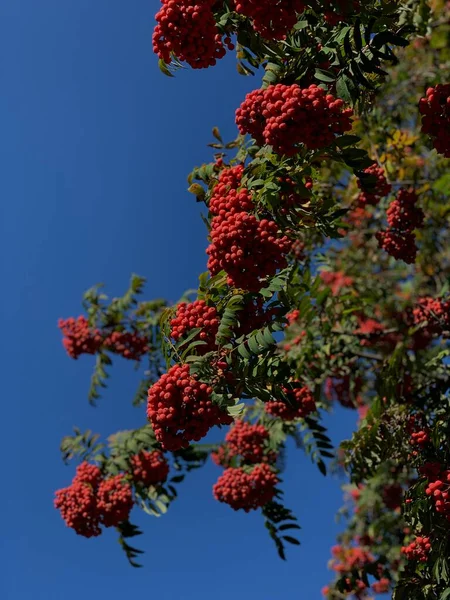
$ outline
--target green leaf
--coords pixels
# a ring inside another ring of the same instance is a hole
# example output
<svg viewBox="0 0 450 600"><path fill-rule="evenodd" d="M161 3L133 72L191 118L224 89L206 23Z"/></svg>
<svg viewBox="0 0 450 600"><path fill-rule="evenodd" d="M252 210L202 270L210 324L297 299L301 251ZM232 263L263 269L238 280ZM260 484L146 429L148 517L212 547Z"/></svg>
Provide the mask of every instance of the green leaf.
<svg viewBox="0 0 450 600"><path fill-rule="evenodd" d="M316 68L315 73L315 75L314 75L317 80L322 81L327 83L334 82L336 79L335 75L329 71L328 71L321 69Z"/></svg>

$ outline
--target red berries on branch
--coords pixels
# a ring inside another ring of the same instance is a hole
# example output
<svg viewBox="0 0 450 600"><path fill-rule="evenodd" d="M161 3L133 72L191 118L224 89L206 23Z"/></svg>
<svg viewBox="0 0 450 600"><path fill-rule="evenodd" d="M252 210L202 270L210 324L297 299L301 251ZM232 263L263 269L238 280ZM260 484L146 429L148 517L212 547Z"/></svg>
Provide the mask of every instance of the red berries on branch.
<svg viewBox="0 0 450 600"><path fill-rule="evenodd" d="M70 486L66 488L56 491L54 505L60 511L61 515L67 526L73 528L78 535L86 537L94 537L101 534L100 524L106 527L116 526L128 519L133 503L131 486L124 479L122 474L103 480L100 470L97 466L84 462L77 467L76 474Z"/></svg>
<svg viewBox="0 0 450 600"><path fill-rule="evenodd" d="M243 509L246 512L262 507L272 500L276 492L275 488L279 481L276 475L268 464L258 464L250 470L242 468L227 468L213 487L213 494L216 500L223 502L229 505L235 510Z"/></svg>
<svg viewBox="0 0 450 600"><path fill-rule="evenodd" d="M208 267L212 275L219 273L222 269L226 271L228 284L234 287L257 292L263 287L265 278L274 275L277 270L286 267L286 255L289 251L291 244L287 236L279 237L278 232L278 227L275 222L264 219L260 221L253 215L242 212L231 214L227 219L216 221L215 217L212 222L211 243L207 250L209 256Z"/></svg>
<svg viewBox="0 0 450 600"><path fill-rule="evenodd" d="M143 451L131 458L133 480L142 484L147 487L164 483L166 481L169 471L169 465L163 453L157 449L151 452Z"/></svg>
<svg viewBox="0 0 450 600"><path fill-rule="evenodd" d="M396 259L401 259L408 264L414 264L417 252L413 230L422 226L424 217L423 211L415 206L418 198L414 191L410 190L400 189L395 200L392 201L387 211L387 217L389 228L385 231L381 231L376 234L379 246Z"/></svg>
<svg viewBox="0 0 450 600"><path fill-rule="evenodd" d="M364 191L364 179L358 179L357 184L361 191L357 199L359 207L363 208L367 205L376 205L381 199L389 194L392 188L392 187L387 181L383 168L374 163L371 166L364 169L364 173L376 178L375 184L371 186L370 191Z"/></svg>
<svg viewBox="0 0 450 600"><path fill-rule="evenodd" d="M417 247L415 243L416 239L414 234L411 232L402 232L402 233L390 230L385 231L380 231L375 234L378 241L379 247L386 251L391 256L398 260L402 260L408 264L412 264L415 262L417 254Z"/></svg>
<svg viewBox="0 0 450 600"><path fill-rule="evenodd" d="M408 545L401 548L401 552L405 555L408 560L412 561L427 562L429 553L431 549L430 537L417 536L415 540Z"/></svg>
<svg viewBox="0 0 450 600"><path fill-rule="evenodd" d="M218 331L220 320L216 308L212 306L208 306L204 300L197 300L189 304L183 302L178 305L175 317L170 321L171 337L178 342L187 337L193 329L200 328L201 330L198 334L192 341L203 341L205 343L196 347L196 351L200 354L204 354L216 348L215 339Z"/></svg>
<svg viewBox="0 0 450 600"><path fill-rule="evenodd" d="M231 457L236 456L240 456L244 462L254 464L263 462L266 445L269 439L269 431L263 425L253 424L238 420L225 436L225 440L228 446L228 455Z"/></svg>
<svg viewBox="0 0 450 600"><path fill-rule="evenodd" d="M173 451L188 447L190 441L198 441L205 436L212 426L222 424L230 424L233 420L231 416L212 401L211 396L213 389L205 383L199 382L190 372L188 365L175 365L154 384L148 391L147 417L151 423L156 437L165 450Z"/></svg>
<svg viewBox="0 0 450 600"><path fill-rule="evenodd" d="M432 137L434 148L445 157L450 159L450 83L448 84L439 84L434 87L427 88L426 96L420 99L419 106L419 110L422 115L422 132Z"/></svg>
<svg viewBox="0 0 450 600"><path fill-rule="evenodd" d="M274 151L282 155L293 156L298 153L300 144L304 144L310 150L323 148L331 144L337 135L351 130L352 109L344 107L344 103L316 85L303 89L296 84L291 85L277 84L262 90L256 90L248 94L236 113L236 123L241 134L250 134L260 146L266 144L273 146Z"/></svg>
<svg viewBox="0 0 450 600"><path fill-rule="evenodd" d="M297 21L297 13L303 13L305 6L302 0L235 0L235 11L250 18L253 24L253 28L263 37L267 39L276 39L280 40L285 39L286 35L293 27Z"/></svg>
<svg viewBox="0 0 450 600"><path fill-rule="evenodd" d="M353 277L346 275L341 271L334 272L330 271L321 271L320 277L326 286L330 287L333 295L337 296L343 288L347 287L351 287L353 284Z"/></svg>
<svg viewBox="0 0 450 600"><path fill-rule="evenodd" d="M101 534L100 521L100 516L97 509L97 502L94 490L91 486L81 483L73 482L70 486L56 491L54 505L59 511L67 526L73 529L77 534L87 538L99 536Z"/></svg>
<svg viewBox="0 0 450 600"><path fill-rule="evenodd" d="M417 202L418 198L417 194L412 190L400 189L395 200L391 202L386 214L388 223L390 227L399 231L411 231L422 226L423 225L424 215L423 211L419 208L415 206Z"/></svg>
<svg viewBox="0 0 450 600"><path fill-rule="evenodd" d="M222 37L217 28L212 8L216 0L162 0L162 7L156 15L156 24L153 35L153 51L168 65L172 59L172 55L176 56L179 60L187 63L194 69L205 68L215 65L217 60L223 58L226 51L222 42ZM226 42L229 49L234 49L231 40L227 37Z"/></svg>
<svg viewBox="0 0 450 600"><path fill-rule="evenodd" d="M138 333L123 331L115 331L106 337L104 344L105 348L116 354L118 354L127 359L139 361L143 355L149 351L148 343L146 338L137 334Z"/></svg>
<svg viewBox="0 0 450 600"><path fill-rule="evenodd" d="M293 389L283 388L283 390L292 402L293 406L281 401L270 401L265 403L265 409L267 413L273 416L278 417L286 421L291 421L298 418L304 418L316 410L316 406L313 394L308 387L298 384L298 386Z"/></svg>
<svg viewBox="0 0 450 600"><path fill-rule="evenodd" d="M411 437L410 438L409 442L411 446L417 446L422 449L430 440L430 434L429 430L422 417L418 414L414 414L409 417L407 424L407 430Z"/></svg>
<svg viewBox="0 0 450 600"><path fill-rule="evenodd" d="M133 505L133 500L131 487L129 483L124 480L123 475L120 474L101 481L98 487L97 494L97 508L101 516L101 520L105 527L111 527L119 525L122 522L127 520Z"/></svg>
<svg viewBox="0 0 450 600"><path fill-rule="evenodd" d="M77 319L69 318L65 320L59 318L58 326L64 336L63 340L63 344L68 354L71 358L76 359L82 354L96 354L103 343L103 339L98 329L91 328L87 320L84 316L79 316Z"/></svg>
<svg viewBox="0 0 450 600"><path fill-rule="evenodd" d="M450 522L450 469L443 468L437 463L428 463L418 470L428 479L428 485L425 491L426 495L432 498L435 508L435 510Z"/></svg>
<svg viewBox="0 0 450 600"><path fill-rule="evenodd" d="M440 298L426 297L421 297L410 312L408 316L409 323L416 326L421 325L425 326L420 331L425 332L430 337L434 334L440 335L450 330L450 301L446 301Z"/></svg>
<svg viewBox="0 0 450 600"><path fill-rule="evenodd" d="M229 215L239 212L249 212L253 206L253 202L250 192L245 188L241 188L241 182L244 171L243 165L237 165L233 167L225 168L220 175L218 181L213 190L213 193L209 202L209 210L214 217L216 223L229 217Z"/></svg>

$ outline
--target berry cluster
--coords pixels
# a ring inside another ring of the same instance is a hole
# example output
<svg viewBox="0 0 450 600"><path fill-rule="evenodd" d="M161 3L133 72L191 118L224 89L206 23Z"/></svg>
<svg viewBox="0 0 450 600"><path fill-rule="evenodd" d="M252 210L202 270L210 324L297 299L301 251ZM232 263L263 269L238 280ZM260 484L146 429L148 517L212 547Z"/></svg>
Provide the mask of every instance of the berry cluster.
<svg viewBox="0 0 450 600"><path fill-rule="evenodd" d="M422 210L416 206L418 198L417 194L412 190L400 189L395 200L391 202L386 214L388 223L391 228L400 231L411 231L422 226L424 218L424 214Z"/></svg>
<svg viewBox="0 0 450 600"><path fill-rule="evenodd" d="M63 342L64 347L71 358L76 359L82 354L96 354L103 343L103 339L99 331L90 327L87 320L84 316L79 316L76 320L72 317L65 320L59 318L58 326L64 337Z"/></svg>
<svg viewBox="0 0 450 600"><path fill-rule="evenodd" d="M392 187L387 181L383 168L378 166L375 162L370 166L363 170L365 174L375 178L375 183L371 186L370 191L364 190L364 179L358 179L357 183L359 188L362 190L358 196L357 201L360 208L364 208L368 205L377 205L381 199L389 194L392 188Z"/></svg>
<svg viewBox="0 0 450 600"><path fill-rule="evenodd" d="M407 318L410 324L415 326L424 325L420 331L428 337L435 335L439 335L450 330L450 301L446 301L440 298L426 297L421 297L413 308L409 313Z"/></svg>
<svg viewBox="0 0 450 600"><path fill-rule="evenodd" d="M212 426L222 424L230 424L233 420L231 416L211 400L212 388L206 384L198 381L190 372L188 365L173 365L148 391L147 416L152 425L156 438L166 450L174 451L188 447L190 441L197 441L206 435Z"/></svg>
<svg viewBox="0 0 450 600"><path fill-rule="evenodd" d="M304 260L305 260L306 255L305 254L306 245L303 241L299 240L295 240L292 244L290 251L290 252L295 259L295 260L300 262Z"/></svg>
<svg viewBox="0 0 450 600"><path fill-rule="evenodd" d="M127 520L133 505L132 491L129 483L125 482L122 475L117 475L101 481L97 491L97 508L101 516L101 520L105 527L111 527L116 526L120 523Z"/></svg>
<svg viewBox="0 0 450 600"><path fill-rule="evenodd" d="M227 468L213 487L213 494L216 500L226 503L235 510L243 509L245 513L263 506L272 500L276 492L276 486L279 480L276 475L268 464L259 464L251 468Z"/></svg>
<svg viewBox="0 0 450 600"><path fill-rule="evenodd" d="M359 327L353 332L360 337L360 345L364 347L372 347L376 345L379 348L384 347L388 349L394 348L398 340L398 335L395 333L385 333L385 326L377 320L363 316L359 316L358 321Z"/></svg>
<svg viewBox="0 0 450 600"><path fill-rule="evenodd" d="M115 331L105 338L104 345L110 351L120 355L125 358L131 360L138 360L149 351L148 343L146 338L134 332L120 331Z"/></svg>
<svg viewBox="0 0 450 600"><path fill-rule="evenodd" d="M163 453L157 449L150 452L142 451L131 458L133 480L142 484L147 487L164 483L166 481L169 471L169 465Z"/></svg>
<svg viewBox="0 0 450 600"><path fill-rule="evenodd" d="M450 469L440 469L440 471L436 472L436 467L433 463L428 468L427 473L428 485L425 491L426 495L430 496L434 503L436 511L441 514L450 522Z"/></svg>
<svg viewBox="0 0 450 600"><path fill-rule="evenodd" d="M372 583L372 590L377 594L385 594L390 591L391 582L388 578L384 577L383 577L378 581Z"/></svg>
<svg viewBox="0 0 450 600"><path fill-rule="evenodd" d="M347 287L351 287L353 283L353 277L345 275L342 271L333 272L331 271L322 271L320 274L320 278L322 279L323 283L331 289L333 296L337 296L343 288Z"/></svg>
<svg viewBox="0 0 450 600"><path fill-rule="evenodd" d="M395 200L392 201L387 211L387 217L389 228L385 231L377 232L376 237L380 247L396 259L401 259L408 264L414 263L416 258L417 252L413 230L421 226L423 222L424 216L423 211L415 206L418 199L416 192L400 189Z"/></svg>
<svg viewBox="0 0 450 600"><path fill-rule="evenodd" d="M243 462L253 464L264 462L266 445L269 439L269 431L262 425L248 423L241 420L237 420L234 425L229 431L225 437L225 441L228 446L228 457L240 456Z"/></svg>
<svg viewBox="0 0 450 600"><path fill-rule="evenodd" d="M226 219L232 214L240 212L249 212L253 206L252 196L248 190L241 186L241 182L244 169L243 165L237 165L233 167L225 168L220 175L218 181L213 190L213 193L209 202L209 211L215 218L216 223Z"/></svg>
<svg viewBox="0 0 450 600"><path fill-rule="evenodd" d="M162 7L155 17L157 22L153 35L153 51L168 65L172 59L172 55L176 56L179 60L187 63L194 69L205 68L215 65L217 60L223 58L226 52L222 41L222 37L217 28L212 8L216 0L162 0ZM230 38L225 38L225 42L230 50L234 48Z"/></svg>
<svg viewBox="0 0 450 600"><path fill-rule="evenodd" d="M406 427L408 433L410 434L410 438L409 442L411 446L417 446L422 449L430 440L430 436L428 427L424 424L423 419L419 414L414 414L409 417Z"/></svg>
<svg viewBox="0 0 450 600"><path fill-rule="evenodd" d="M439 84L434 87L427 88L426 96L420 99L419 106L419 110L422 115L422 132L430 136L433 140L433 144L435 149L446 158L450 158L450 84Z"/></svg>
<svg viewBox="0 0 450 600"><path fill-rule="evenodd" d="M172 339L178 342L187 337L192 329L198 328L202 329L192 341L201 341L205 343L196 347L198 354L204 354L216 348L215 340L219 326L219 318L216 308L212 306L208 306L204 300L197 300L189 304L183 302L178 305L175 317L170 321L171 335Z"/></svg>
<svg viewBox="0 0 450 600"><path fill-rule="evenodd" d="M226 468L230 466L230 458L228 450L228 446L227 447L225 444L218 446L217 450L211 453L211 458L214 463L219 466Z"/></svg>
<svg viewBox="0 0 450 600"><path fill-rule="evenodd" d="M231 214L226 220L212 218L211 243L207 250L209 256L208 267L212 275L219 273L222 269L226 271L228 284L232 286L250 291L259 291L263 285L264 278L274 275L278 269L284 268L286 261L285 255L289 252L291 243L286 236L279 237L277 223L265 219L259 220L253 215L243 212Z"/></svg>
<svg viewBox="0 0 450 600"><path fill-rule="evenodd" d="M291 421L298 418L304 418L316 410L316 406L313 394L308 387L298 383L297 387L291 388L293 389L283 388L283 390L289 399L290 404L280 401L270 401L265 403L265 409L267 413L275 417L278 417L286 421Z"/></svg>
<svg viewBox="0 0 450 600"><path fill-rule="evenodd" d="M76 474L70 486L56 491L54 505L60 511L61 515L67 526L73 528L78 535L86 537L94 537L101 534L101 525L108 527L116 526L128 519L133 503L131 486L124 480L123 475L117 475L103 480L100 469L94 465L84 462L77 467Z"/></svg>
<svg viewBox="0 0 450 600"><path fill-rule="evenodd" d="M262 90L256 90L248 94L236 113L236 123L241 134L251 134L259 145L271 145L277 154L293 156L299 152L299 144L303 144L310 150L329 146L334 140L336 134L341 134L351 129L352 108L344 108L344 103L314 84L304 89L295 84L291 85L277 84Z"/></svg>
<svg viewBox="0 0 450 600"><path fill-rule="evenodd" d="M285 39L286 35L293 27L297 21L297 13L303 13L305 6L302 0L235 0L235 11L251 19L252 21L254 30L267 39L275 39L280 40Z"/></svg>
<svg viewBox="0 0 450 600"><path fill-rule="evenodd" d="M289 325L291 325L295 323L299 318L300 316L300 312L298 309L294 309L286 315L286 319L288 320Z"/></svg>
<svg viewBox="0 0 450 600"><path fill-rule="evenodd" d="M339 573L345 573L364 568L364 566L373 562L374 558L369 552L358 546L354 547L355 546L346 547L341 545L337 545L332 548L333 561L331 565L333 570Z"/></svg>
<svg viewBox="0 0 450 600"><path fill-rule="evenodd" d="M415 540L408 545L401 548L401 552L405 555L408 560L412 561L427 562L429 553L431 549L430 537L417 536Z"/></svg>

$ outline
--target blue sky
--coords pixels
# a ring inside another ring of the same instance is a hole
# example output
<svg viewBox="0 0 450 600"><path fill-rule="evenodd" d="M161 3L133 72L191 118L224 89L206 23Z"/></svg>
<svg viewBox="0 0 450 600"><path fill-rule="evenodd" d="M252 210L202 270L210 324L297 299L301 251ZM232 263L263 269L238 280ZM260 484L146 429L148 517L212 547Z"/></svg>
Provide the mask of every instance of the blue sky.
<svg viewBox="0 0 450 600"><path fill-rule="evenodd" d="M148 278L147 296L177 299L185 289L196 286L198 274L205 269L205 232L195 200L186 190L186 176L192 167L210 159L211 128L217 125L228 140L235 136L234 111L248 90L259 85L258 80L238 76L232 55L209 71L181 71L174 80L160 74L151 45L153 18L160 4L155 0L3 0L0 5L0 61L1 245L3 337L3 378L2 487L1 565L0 595L4 600L121 599L127 594L164 600L256 599L261 600L315 600L329 579L326 564L335 533L334 515L342 500L337 480L325 480L300 452L291 452L285 476L286 502L300 517L302 546L289 548L286 564L279 560L258 514L240 514L212 500L211 487L220 472L213 464L189 477L167 515L159 520L136 514L136 520L146 531L138 541L145 552L143 570L132 570L122 554L112 530L95 540L85 540L67 529L52 505L53 490L68 484L74 471L61 463L58 450L60 440L75 425L105 434L143 424L144 409L133 409L128 405L138 381L130 363L117 361L109 389L96 410L88 407L86 395L92 364L90 356L73 362L64 354L56 319L80 314L82 291L102 280L112 296L123 292L133 271ZM354 417L342 410L328 420L334 439L348 434Z"/></svg>

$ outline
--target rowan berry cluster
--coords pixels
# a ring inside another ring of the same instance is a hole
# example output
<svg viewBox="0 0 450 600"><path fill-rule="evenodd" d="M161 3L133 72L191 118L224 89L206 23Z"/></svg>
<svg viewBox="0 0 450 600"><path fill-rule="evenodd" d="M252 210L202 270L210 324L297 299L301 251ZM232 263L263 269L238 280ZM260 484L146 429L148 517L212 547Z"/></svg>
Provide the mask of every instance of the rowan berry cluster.
<svg viewBox="0 0 450 600"><path fill-rule="evenodd" d="M417 252L413 230L421 226L423 223L424 216L423 211L415 206L418 198L415 192L400 189L395 200L392 201L387 211L387 217L389 228L385 231L377 232L376 237L380 247L396 259L401 259L408 264L414 263L416 258Z"/></svg>
<svg viewBox="0 0 450 600"><path fill-rule="evenodd" d="M412 561L427 562L429 553L431 549L430 537L417 536L416 539L406 546L402 546L401 551L406 557L408 560Z"/></svg>
<svg viewBox="0 0 450 600"><path fill-rule="evenodd" d="M377 205L381 199L389 194L392 188L392 187L387 180L383 168L374 163L371 166L364 169L364 173L373 177L376 179L375 183L371 186L370 191L364 190L364 179L358 179L357 183L359 188L362 190L358 196L357 201L360 208L364 208L368 205Z"/></svg>
<svg viewBox="0 0 450 600"><path fill-rule="evenodd" d="M296 84L291 85L277 84L262 90L256 90L248 94L236 113L236 123L241 134L251 134L259 145L270 144L279 155L293 156L298 153L300 144L304 144L310 150L329 146L334 140L336 135L341 134L351 129L352 108L344 108L344 103L314 84L302 89Z"/></svg>
<svg viewBox="0 0 450 600"><path fill-rule="evenodd" d="M95 537L101 534L101 525L108 527L116 526L127 520L133 505L133 500L131 486L124 480L123 475L117 475L103 480L101 470L94 465L84 462L77 467L76 474L70 486L56 491L54 505L60 511L61 515L67 526L75 530L77 534L86 537Z"/></svg>
<svg viewBox="0 0 450 600"><path fill-rule="evenodd" d="M357 546L346 547L341 545L332 546L332 553L333 559L331 563L331 568L338 573L346 573L364 568L368 564L372 563L374 561L374 557L368 552L362 548Z"/></svg>
<svg viewBox="0 0 450 600"><path fill-rule="evenodd" d="M197 346L196 351L200 354L204 354L215 349L216 347L215 339L218 331L220 320L216 308L212 306L208 306L204 300L197 300L191 303L181 303L178 305L175 317L170 321L171 335L172 339L178 342L186 338L192 329L198 328L202 329L192 341L202 341L204 344Z"/></svg>
<svg viewBox="0 0 450 600"><path fill-rule="evenodd" d="M217 28L213 12L213 6L216 0L162 0L162 7L155 17L157 22L153 35L153 50L166 64L170 64L173 54L179 60L187 63L194 69L205 68L215 65L217 60L223 58L226 52L221 35ZM231 39L227 37L225 43L231 51L234 47Z"/></svg>
<svg viewBox="0 0 450 600"><path fill-rule="evenodd" d="M286 35L293 27L297 21L297 13L303 13L305 6L302 0L235 0L235 11L251 19L254 30L266 39L275 39L280 40L285 39Z"/></svg>
<svg viewBox="0 0 450 600"><path fill-rule="evenodd" d="M388 223L391 228L400 231L410 231L419 228L423 225L424 215L423 211L416 206L418 198L417 194L412 190L407 190L402 188L398 192L395 200L391 202L386 214Z"/></svg>
<svg viewBox="0 0 450 600"><path fill-rule="evenodd" d="M436 511L443 516L450 522L450 469L441 469L437 472L437 463L432 463L428 468L426 476L428 480L428 485L425 491L426 495L430 496L435 506ZM421 473L425 474L423 469Z"/></svg>
<svg viewBox="0 0 450 600"><path fill-rule="evenodd" d="M321 271L320 276L324 284L330 288L332 292L333 296L337 296L343 288L347 287L351 287L353 283L353 277L345 275L344 272L340 271L335 272L329 271Z"/></svg>
<svg viewBox="0 0 450 600"><path fill-rule="evenodd" d="M240 456L245 463L255 464L264 462L267 445L270 437L269 432L263 425L252 424L238 419L233 426L225 436L225 441L228 447L228 455L231 457Z"/></svg>
<svg viewBox="0 0 450 600"><path fill-rule="evenodd" d="M395 332L385 333L385 326L376 319L358 316L358 321L359 327L353 332L360 337L360 345L364 347L372 347L376 345L379 348L385 347L387 349L395 347L398 340L398 336Z"/></svg>
<svg viewBox="0 0 450 600"><path fill-rule="evenodd" d="M298 309L294 309L286 315L286 319L288 320L289 325L291 325L295 323L298 319L300 316L300 312Z"/></svg>
<svg viewBox="0 0 450 600"><path fill-rule="evenodd" d="M391 230L377 232L376 236L380 248L384 250L391 256L398 260L402 260L408 264L412 264L416 261L417 251L416 240L415 235L411 232L401 233Z"/></svg>
<svg viewBox="0 0 450 600"><path fill-rule="evenodd" d="M305 260L306 255L305 254L306 245L303 241L299 240L295 240L292 244L292 246L290 252L295 259L296 260L300 262L301 261Z"/></svg>
<svg viewBox="0 0 450 600"><path fill-rule="evenodd" d="M142 451L138 454L133 456L131 460L133 480L142 484L147 487L164 483L166 481L169 471L169 465L163 453L159 450L154 450L150 452L146 451Z"/></svg>
<svg viewBox="0 0 450 600"><path fill-rule="evenodd" d="M246 512L262 507L272 500L276 492L276 486L279 481L277 476L268 464L258 464L252 467L227 468L213 487L213 494L216 500L227 504L235 510L243 509Z"/></svg>
<svg viewBox="0 0 450 600"><path fill-rule="evenodd" d="M407 432L411 435L409 442L411 446L417 446L422 449L430 440L429 428L425 425L421 416L416 414L414 414L409 417L407 424Z"/></svg>
<svg viewBox="0 0 450 600"><path fill-rule="evenodd" d="M215 224L226 219L232 214L251 211L253 204L251 193L245 187L241 187L241 182L244 171L243 165L237 165L233 167L225 168L219 176L218 181L213 190L213 193L209 202L209 210L215 218Z"/></svg>
<svg viewBox="0 0 450 600"><path fill-rule="evenodd" d="M450 301L446 301L440 298L426 297L422 297L417 302L414 307L410 310L407 318L411 324L416 326L421 325L425 325L420 331L430 337L433 335L439 335L450 330Z"/></svg>
<svg viewBox="0 0 450 600"><path fill-rule="evenodd" d="M102 523L106 527L111 527L116 526L120 523L127 520L133 505L132 491L129 483L125 482L122 475L119 474L102 481L99 486L97 492L97 507L100 514Z"/></svg>
<svg viewBox="0 0 450 600"><path fill-rule="evenodd" d="M426 96L420 99L419 106L419 110L422 115L422 132L432 137L434 148L445 157L450 159L450 83L448 84L439 84L433 87L428 88L426 92Z"/></svg>
<svg viewBox="0 0 450 600"><path fill-rule="evenodd" d="M391 586L391 582L388 578L384 577L383 577L378 581L374 582L371 587L373 591L377 594L385 594L389 591Z"/></svg>
<svg viewBox="0 0 450 600"><path fill-rule="evenodd" d="M80 316L76 319L72 317L64 320L58 319L58 326L64 336L63 341L64 347L71 358L76 359L82 354L96 354L102 345L103 338L98 329L91 328L87 320L84 316Z"/></svg>
<svg viewBox="0 0 450 600"><path fill-rule="evenodd" d="M226 468L230 466L230 459L228 446L224 444L218 446L217 450L216 450L211 453L211 458L214 463L219 466Z"/></svg>
<svg viewBox="0 0 450 600"><path fill-rule="evenodd" d="M282 389L289 399L292 406L282 401L270 401L265 403L265 409L268 414L280 418L285 421L291 421L298 418L304 418L316 410L316 406L313 394L308 387L298 383L297 386L290 389L286 388Z"/></svg>
<svg viewBox="0 0 450 600"><path fill-rule="evenodd" d="M146 338L134 332L120 331L114 331L105 338L104 344L105 348L130 360L140 360L149 350L148 342Z"/></svg>
<svg viewBox="0 0 450 600"><path fill-rule="evenodd" d="M286 264L286 255L289 251L291 244L287 236L279 237L277 223L265 219L259 220L253 215L243 212L231 214L226 220L212 218L211 243L207 250L209 256L208 268L213 276L223 269L227 274L227 281L229 285L251 291L257 292L263 287L265 278L274 275L278 269L284 268Z"/></svg>
<svg viewBox="0 0 450 600"><path fill-rule="evenodd" d="M188 365L173 365L148 391L147 417L151 423L156 437L165 450L175 451L189 446L189 441L199 441L214 425L229 424L233 421L232 417L211 400L212 388L205 383L200 382L196 377L191 375Z"/></svg>

